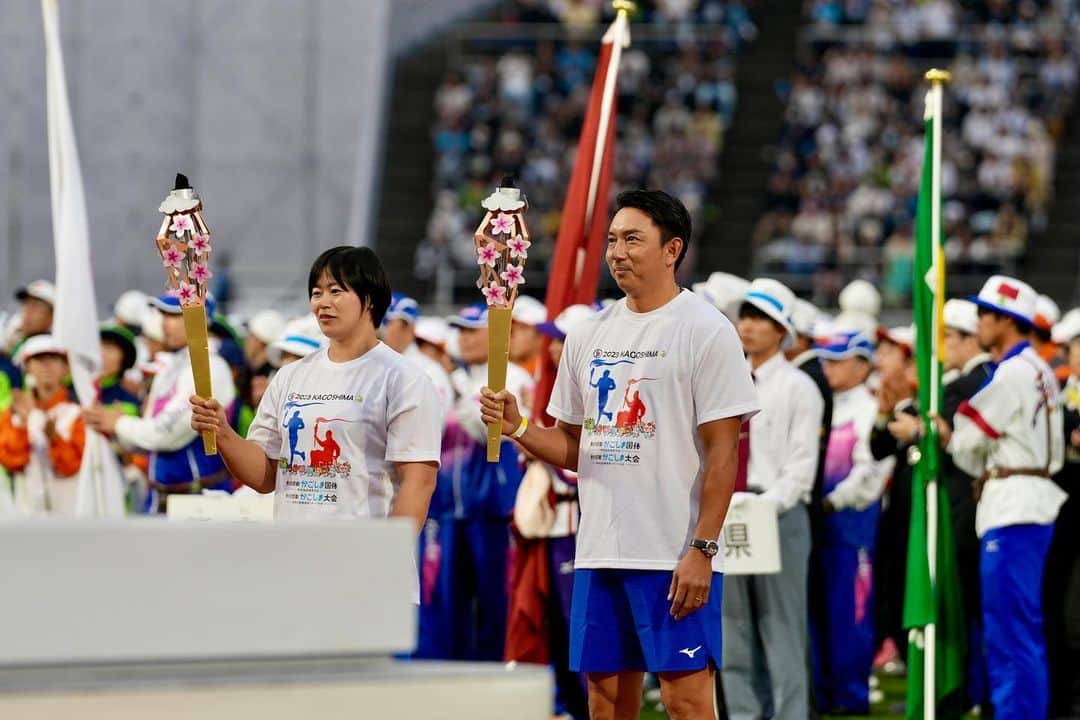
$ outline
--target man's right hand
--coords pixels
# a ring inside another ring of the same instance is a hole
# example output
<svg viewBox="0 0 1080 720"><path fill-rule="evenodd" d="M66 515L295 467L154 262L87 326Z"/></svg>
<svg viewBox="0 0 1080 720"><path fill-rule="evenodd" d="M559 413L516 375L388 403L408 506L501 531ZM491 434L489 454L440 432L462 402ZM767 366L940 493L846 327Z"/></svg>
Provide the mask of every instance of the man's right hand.
<svg viewBox="0 0 1080 720"><path fill-rule="evenodd" d="M497 393L486 387L481 390L481 416L485 425L501 422L502 434L509 435L513 433L519 428L522 418L516 399L511 393L505 390Z"/></svg>
<svg viewBox="0 0 1080 720"><path fill-rule="evenodd" d="M193 394L189 399L192 410L191 428L199 433L210 432L220 435L231 429L223 406L217 401L213 399L205 399Z"/></svg>

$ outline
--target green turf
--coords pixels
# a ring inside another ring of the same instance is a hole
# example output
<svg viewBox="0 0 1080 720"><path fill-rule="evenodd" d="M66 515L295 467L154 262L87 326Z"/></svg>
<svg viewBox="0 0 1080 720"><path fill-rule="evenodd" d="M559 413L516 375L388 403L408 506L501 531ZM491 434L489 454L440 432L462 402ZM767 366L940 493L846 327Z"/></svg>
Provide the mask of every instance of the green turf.
<svg viewBox="0 0 1080 720"><path fill-rule="evenodd" d="M884 694L883 702L874 705L871 709L871 714L863 717L870 718L894 718L903 716L903 707L906 682L904 677L879 676L880 688ZM656 704L646 701L641 714L641 720L662 720L668 716L656 708ZM833 716L822 716L827 720L832 720ZM973 720L976 716L967 716Z"/></svg>

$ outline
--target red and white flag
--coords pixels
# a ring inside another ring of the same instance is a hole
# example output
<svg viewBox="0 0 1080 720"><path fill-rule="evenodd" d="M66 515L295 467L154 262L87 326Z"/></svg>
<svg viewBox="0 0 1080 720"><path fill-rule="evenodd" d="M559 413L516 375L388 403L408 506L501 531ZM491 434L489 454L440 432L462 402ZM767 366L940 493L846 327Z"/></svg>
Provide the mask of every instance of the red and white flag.
<svg viewBox="0 0 1080 720"><path fill-rule="evenodd" d="M546 295L547 316L552 319L568 306L575 304L591 304L595 299L608 224L608 203L614 163L617 80L622 51L630 45L629 13L620 11L604 36L578 146L576 160L564 203ZM534 414L543 418L552 388L556 369L545 351L541 356L541 375L537 390Z"/></svg>

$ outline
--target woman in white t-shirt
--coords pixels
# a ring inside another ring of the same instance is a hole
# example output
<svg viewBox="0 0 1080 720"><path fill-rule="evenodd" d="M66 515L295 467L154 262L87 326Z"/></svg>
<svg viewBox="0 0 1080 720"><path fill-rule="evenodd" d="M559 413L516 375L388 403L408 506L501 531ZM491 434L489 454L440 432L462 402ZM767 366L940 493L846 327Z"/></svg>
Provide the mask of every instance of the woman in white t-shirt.
<svg viewBox="0 0 1080 720"><path fill-rule="evenodd" d="M440 456L441 428L438 396L425 374L377 339L376 333L390 300L390 286L378 257L369 249L341 246L324 252L312 265L308 283L311 308L329 345L281 369L270 382L245 440L229 426L223 408L215 401L192 396L194 430L216 432L219 451L232 476L261 493L275 492L275 517L300 518L400 516L414 519L418 532L426 517Z"/></svg>

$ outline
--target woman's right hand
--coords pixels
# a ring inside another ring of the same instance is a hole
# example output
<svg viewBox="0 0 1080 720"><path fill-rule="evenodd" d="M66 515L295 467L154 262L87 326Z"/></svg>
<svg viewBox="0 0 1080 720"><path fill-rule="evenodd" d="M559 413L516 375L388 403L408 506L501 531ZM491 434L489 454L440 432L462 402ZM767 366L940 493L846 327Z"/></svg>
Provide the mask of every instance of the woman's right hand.
<svg viewBox="0 0 1080 720"><path fill-rule="evenodd" d="M191 427L198 433L210 432L220 435L231 429L223 406L217 401L213 399L205 399L194 394L189 399L192 410Z"/></svg>

